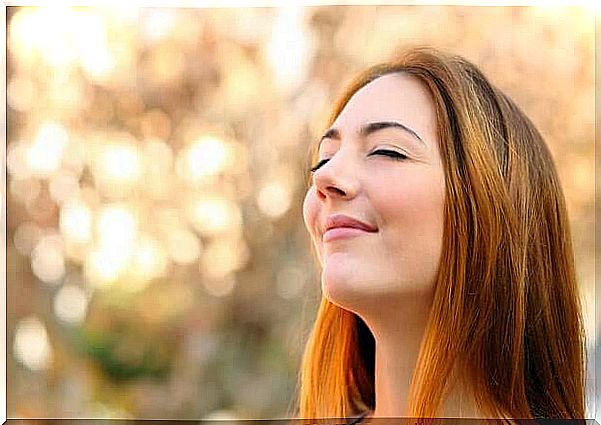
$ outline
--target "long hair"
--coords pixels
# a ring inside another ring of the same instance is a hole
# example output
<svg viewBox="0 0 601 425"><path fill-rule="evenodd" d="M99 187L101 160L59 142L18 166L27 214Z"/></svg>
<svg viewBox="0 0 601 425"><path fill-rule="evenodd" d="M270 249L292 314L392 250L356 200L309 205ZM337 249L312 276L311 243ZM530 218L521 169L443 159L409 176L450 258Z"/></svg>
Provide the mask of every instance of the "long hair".
<svg viewBox="0 0 601 425"><path fill-rule="evenodd" d="M512 100L489 82L476 66L463 58L425 47L406 50L395 61L370 67L352 83L337 102L329 121L330 126L356 91L384 74L403 73L417 77L429 90L435 102L440 149L446 181L442 254L435 286L433 302L411 383L408 404L412 417L434 417L443 401L447 383L455 367L470 383L478 408L490 417L513 418L584 418L585 339L568 218L563 195L551 155L539 131ZM333 304L322 295L317 317L306 346L299 375L298 404L300 418L346 417L375 407L374 378L375 341L365 323L355 314Z"/></svg>

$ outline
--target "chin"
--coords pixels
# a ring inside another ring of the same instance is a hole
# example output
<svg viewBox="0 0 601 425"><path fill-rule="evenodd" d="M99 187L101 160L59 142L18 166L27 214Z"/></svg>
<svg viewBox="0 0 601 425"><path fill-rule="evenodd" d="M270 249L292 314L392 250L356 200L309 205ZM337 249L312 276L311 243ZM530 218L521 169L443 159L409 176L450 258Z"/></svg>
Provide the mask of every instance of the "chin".
<svg viewBox="0 0 601 425"><path fill-rule="evenodd" d="M330 262L323 268L321 279L323 295L331 302L342 308L354 311L361 310L361 307L366 301L371 292L369 287L366 286L366 279L361 279L360 274L358 270L354 270L350 267L339 267Z"/></svg>

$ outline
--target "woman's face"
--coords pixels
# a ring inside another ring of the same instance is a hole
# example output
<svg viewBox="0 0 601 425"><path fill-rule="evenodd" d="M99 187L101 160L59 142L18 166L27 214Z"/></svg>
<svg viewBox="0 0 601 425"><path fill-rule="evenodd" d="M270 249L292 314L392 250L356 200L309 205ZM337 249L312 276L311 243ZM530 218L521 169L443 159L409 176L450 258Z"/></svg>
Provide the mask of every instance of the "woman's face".
<svg viewBox="0 0 601 425"><path fill-rule="evenodd" d="M319 160L322 164L315 172L303 205L304 221L317 251L322 268L322 289L325 296L335 304L356 311L368 302L374 306L397 301L403 297L432 294L441 254L443 231L443 212L445 188L444 171L439 152L435 106L428 90L419 80L406 74L389 74L372 81L355 93L322 139L319 148ZM323 232L327 225L343 226L347 223L335 219L339 214L364 222L370 231L340 228Z"/></svg>

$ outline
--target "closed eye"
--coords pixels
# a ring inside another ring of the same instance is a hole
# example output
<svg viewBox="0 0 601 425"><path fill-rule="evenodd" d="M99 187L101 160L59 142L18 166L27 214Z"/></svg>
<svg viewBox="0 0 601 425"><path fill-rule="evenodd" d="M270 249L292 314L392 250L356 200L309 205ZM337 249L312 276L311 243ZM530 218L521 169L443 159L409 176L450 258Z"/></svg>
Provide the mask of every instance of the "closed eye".
<svg viewBox="0 0 601 425"><path fill-rule="evenodd" d="M397 159L401 160L403 159L407 159L406 155L396 151L390 150L386 150L380 149L382 150L376 150L369 155L378 154L391 157Z"/></svg>
<svg viewBox="0 0 601 425"><path fill-rule="evenodd" d="M329 158L327 159L323 159L318 162L314 167L310 168L310 172L314 172L326 163L329 159Z"/></svg>
<svg viewBox="0 0 601 425"><path fill-rule="evenodd" d="M390 157L399 160L403 160L409 158L405 154L392 150L379 149L369 154L371 155L378 154L384 156ZM330 159L328 158L319 161L314 167L310 168L310 172L314 172L325 164Z"/></svg>

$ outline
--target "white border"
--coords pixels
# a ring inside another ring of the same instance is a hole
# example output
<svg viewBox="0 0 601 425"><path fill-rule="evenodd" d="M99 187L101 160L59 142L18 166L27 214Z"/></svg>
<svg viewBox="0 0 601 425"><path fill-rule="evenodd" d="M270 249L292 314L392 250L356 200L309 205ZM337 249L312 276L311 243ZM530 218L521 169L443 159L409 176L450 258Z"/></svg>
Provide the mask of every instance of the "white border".
<svg viewBox="0 0 601 425"><path fill-rule="evenodd" d="M496 0L486 2L475 0L452 1L420 0L407 1L361 0L330 1L318 0L129 0L127 7L186 7L205 8L218 7L223 8L246 7L274 7L294 5L305 6L352 5L455 5L478 6L529 6L552 7L578 6L587 8L596 14L596 32L601 24L601 2L597 0L528 0L524 1ZM2 76L0 87L5 99L0 105L1 116L0 125L3 141L1 150L0 166L2 183L0 190L3 254L0 258L1 283L0 292L0 340L2 364L0 368L0 424L7 421L7 301L6 256L7 220L6 159L7 132L6 111L6 71L7 59L6 44L7 28L6 24L7 6L49 6L48 0L18 1L2 0L1 17L3 30L0 34L3 46L0 63ZM53 0L50 6L66 6L75 5L98 6L123 6L122 0L83 0L78 1L60 0ZM601 388L600 377L597 373L596 362L593 360L595 392L596 398L601 398L597 391ZM593 407L595 419L601 422L601 413L594 402ZM596 63L596 82L599 81L600 71ZM598 43L601 39L601 33L596 33L596 39ZM595 309L596 317L601 317L601 311ZM601 51L601 45L596 44L596 53ZM596 358L601 353L594 353Z"/></svg>
<svg viewBox="0 0 601 425"><path fill-rule="evenodd" d="M578 6L601 12L601 3L597 0L491 0L487 1L477 0L407 0L403 1L385 0L248 0L131 0L127 2L127 8L135 7L206 8L265 7L296 6L372 5L457 5L490 7L491 6L529 6L552 7ZM124 7L123 0L51 0L32 0L28 1L18 0L3 0L5 6L95 6Z"/></svg>
<svg viewBox="0 0 601 425"><path fill-rule="evenodd" d="M2 205L1 213L2 223L2 246L3 254L0 258L0 272L2 273L0 291L0 303L1 355L3 361L0 370L0 419L3 424L7 418L7 359L6 355L7 341L7 296L6 261L7 215L6 164L7 128L6 115L7 110L6 103L6 66L7 62L6 51L6 36L7 32L6 21L7 12L6 3L3 2L1 10L1 24L3 29L0 33L2 50L0 65L3 78L0 83L0 92L4 95L5 101L0 103L1 120L0 129L3 140L2 147L0 148L1 154L0 165L2 184L0 188L0 201Z"/></svg>

